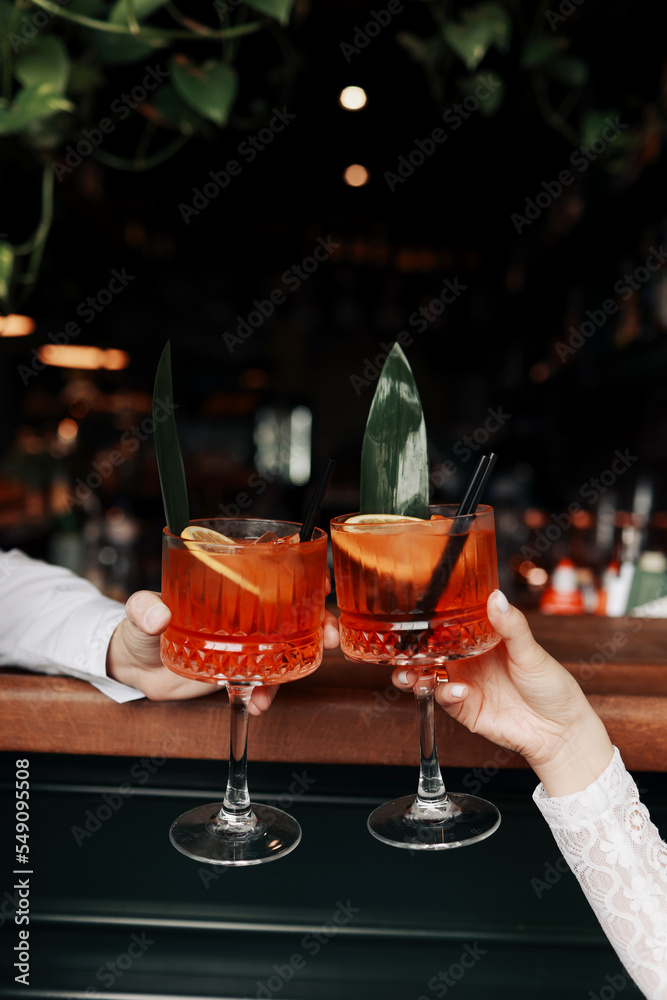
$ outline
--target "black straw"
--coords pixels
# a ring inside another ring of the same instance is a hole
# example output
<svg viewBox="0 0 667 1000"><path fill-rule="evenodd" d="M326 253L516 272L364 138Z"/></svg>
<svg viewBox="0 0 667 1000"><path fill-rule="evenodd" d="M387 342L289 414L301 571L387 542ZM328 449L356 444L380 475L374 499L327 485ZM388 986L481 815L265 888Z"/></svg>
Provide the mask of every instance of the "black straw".
<svg viewBox="0 0 667 1000"><path fill-rule="evenodd" d="M491 452L489 455L481 457L475 471L457 511L457 516L462 516L474 513L485 488L493 468L497 460L497 455Z"/></svg>
<svg viewBox="0 0 667 1000"><path fill-rule="evenodd" d="M461 532L449 538L441 560L434 572L430 582L420 601L421 609L425 611L433 610L436 606L439 598L446 588L467 540L473 521L473 516L498 456L491 453L481 457L455 516L467 517L460 525Z"/></svg>
<svg viewBox="0 0 667 1000"><path fill-rule="evenodd" d="M336 463L334 459L329 459L327 465L315 491L312 498L311 503L299 533L299 540L302 542L310 540L320 513L323 502L331 480Z"/></svg>

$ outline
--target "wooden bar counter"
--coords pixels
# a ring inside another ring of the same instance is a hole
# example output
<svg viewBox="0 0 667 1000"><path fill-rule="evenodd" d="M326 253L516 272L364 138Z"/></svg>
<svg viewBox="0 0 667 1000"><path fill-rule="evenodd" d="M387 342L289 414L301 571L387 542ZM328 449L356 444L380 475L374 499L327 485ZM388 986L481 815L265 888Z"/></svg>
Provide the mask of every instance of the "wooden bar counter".
<svg viewBox="0 0 667 1000"><path fill-rule="evenodd" d="M0 733L0 750L53 753L210 759L226 758L228 742L227 702L224 693L190 701L159 703L142 700L118 705L86 683L65 677L49 677L7 668L0 670L0 694L3 722ZM315 763L413 765L417 758L416 714L412 697L391 688L389 669L380 666L350 664L336 651L327 653L320 669L302 681L284 685L269 712L251 720L249 754L253 760ZM631 770L667 772L667 620L545 617L533 614L529 619L537 639L576 676ZM437 716L438 741L443 764L450 767L522 767L523 761L468 731L438 709Z"/></svg>

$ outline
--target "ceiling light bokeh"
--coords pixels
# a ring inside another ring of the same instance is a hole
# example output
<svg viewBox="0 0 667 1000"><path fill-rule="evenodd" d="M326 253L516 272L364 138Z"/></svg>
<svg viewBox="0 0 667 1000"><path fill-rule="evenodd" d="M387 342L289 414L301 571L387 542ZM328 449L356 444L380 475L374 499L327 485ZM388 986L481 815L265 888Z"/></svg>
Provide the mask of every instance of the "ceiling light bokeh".
<svg viewBox="0 0 667 1000"><path fill-rule="evenodd" d="M347 110L359 110L365 107L367 103L367 96L363 88L356 86L347 86L341 92L339 96L339 102L342 107Z"/></svg>
<svg viewBox="0 0 667 1000"><path fill-rule="evenodd" d="M350 186L355 187L360 187L365 185L369 179L369 174L367 170L363 165L357 164L352 164L345 169L343 177L345 183Z"/></svg>

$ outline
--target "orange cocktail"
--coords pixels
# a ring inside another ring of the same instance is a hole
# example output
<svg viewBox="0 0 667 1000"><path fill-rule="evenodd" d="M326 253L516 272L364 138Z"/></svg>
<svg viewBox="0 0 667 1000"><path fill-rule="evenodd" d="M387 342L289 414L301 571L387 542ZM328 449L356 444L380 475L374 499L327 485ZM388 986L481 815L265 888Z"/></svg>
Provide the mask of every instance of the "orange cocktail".
<svg viewBox="0 0 667 1000"><path fill-rule="evenodd" d="M230 544L195 542L175 537L164 530L162 597L172 613L171 623L161 639L161 657L166 666L178 674L215 684L279 684L311 673L321 663L327 543L325 533L317 529L312 541L298 542L299 525L283 522L222 518L192 523L219 532L233 540Z"/></svg>
<svg viewBox="0 0 667 1000"><path fill-rule="evenodd" d="M455 517L457 507L431 507L431 520L404 519L372 521L347 515L331 521L337 601L340 611L340 645L348 660L384 663L394 666L408 663L412 668L430 670L452 659L474 656L494 646L499 641L486 616L486 600L498 584L493 510L480 505L474 515Z"/></svg>
<svg viewBox="0 0 667 1000"><path fill-rule="evenodd" d="M273 806L250 802L247 784L248 708L254 687L263 684L279 684L304 676L317 668L322 658L327 536L317 528L305 542L299 539L300 524L244 518L190 522L179 537L163 531L162 598L172 612L171 624L161 638L161 657L167 668L189 678L227 687L230 705L230 755L227 787L223 800L191 809L177 818L170 828L171 843L190 859L216 864L240 866L260 864L282 857L295 848L301 839L301 828L295 818Z"/></svg>
<svg viewBox="0 0 667 1000"><path fill-rule="evenodd" d="M346 659L406 667L420 672L420 679L414 688L418 711L421 761L418 794L400 797L376 808L367 819L371 835L391 846L413 850L440 850L474 843L489 836L499 827L500 814L494 805L472 795L446 792L439 765L435 737L434 694L436 684L448 676L444 668L451 660L473 657L490 649L500 641L486 617L486 600L498 584L493 509L478 505L473 514L457 515L458 507L430 507L430 520L386 514L345 515L331 521L336 592L340 613L340 643Z"/></svg>

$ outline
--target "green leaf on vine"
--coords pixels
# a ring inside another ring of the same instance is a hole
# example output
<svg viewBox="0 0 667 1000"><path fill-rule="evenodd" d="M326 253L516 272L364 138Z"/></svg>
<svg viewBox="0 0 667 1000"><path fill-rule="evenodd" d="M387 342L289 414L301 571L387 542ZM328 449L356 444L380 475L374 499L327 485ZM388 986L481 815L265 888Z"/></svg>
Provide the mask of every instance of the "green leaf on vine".
<svg viewBox="0 0 667 1000"><path fill-rule="evenodd" d="M68 54L63 42L57 35L44 35L36 39L27 50L21 53L16 60L14 67L14 74L17 80L25 87L35 86L44 83L51 84L56 92L63 94L67 88L70 72L70 62Z"/></svg>
<svg viewBox="0 0 667 1000"><path fill-rule="evenodd" d="M167 3L167 0L134 0L133 7L137 21L141 22L146 19L153 13ZM111 23L128 25L128 4L127 0L117 0L110 11L108 19Z"/></svg>
<svg viewBox="0 0 667 1000"><path fill-rule="evenodd" d="M0 299L6 308L9 298L10 284L14 261L14 251L12 245L8 242L0 242Z"/></svg>
<svg viewBox="0 0 667 1000"><path fill-rule="evenodd" d="M220 126L225 126L238 91L238 79L235 70L222 61L210 60L199 66L190 61L188 57L182 54L177 54L170 61L170 72L173 86L185 102L200 115Z"/></svg>
<svg viewBox="0 0 667 1000"><path fill-rule="evenodd" d="M287 25L294 2L294 0L246 0L248 6L277 20L282 25Z"/></svg>
<svg viewBox="0 0 667 1000"><path fill-rule="evenodd" d="M476 97L479 102L479 112L488 117L494 115L502 105L505 93L505 86L501 77L495 72L483 71L468 77L458 78L456 83L464 94Z"/></svg>
<svg viewBox="0 0 667 1000"><path fill-rule="evenodd" d="M158 51L154 45L150 45L128 34L113 34L102 31L95 31L94 38L94 44L98 51L101 59L104 63L120 65L139 61Z"/></svg>
<svg viewBox="0 0 667 1000"><path fill-rule="evenodd" d="M521 55L520 64L523 69L531 69L538 68L558 54L569 44L567 40L563 38L549 38L542 36L530 40L526 45Z"/></svg>
<svg viewBox="0 0 667 1000"><path fill-rule="evenodd" d="M445 39L469 70L475 70L493 44L503 54L509 50L511 35L511 21L508 13L499 3L489 2L462 11L463 22L447 21L444 26L443 31Z"/></svg>
<svg viewBox="0 0 667 1000"><path fill-rule="evenodd" d="M610 109L602 111L594 110L585 114L581 123L581 137L584 145L589 146L596 140L601 138L603 132L608 128L610 118L613 122L619 115L618 111ZM620 133L608 146L603 155L612 155L625 147L634 146L634 141L628 134Z"/></svg>
<svg viewBox="0 0 667 1000"><path fill-rule="evenodd" d="M103 62L118 65L136 62L159 51L161 47L158 43L151 44L143 39L134 37L130 34L114 34L103 31L96 31L94 37L94 41ZM134 9L138 22L143 21L165 4L166 0L135 0ZM108 14L108 19L110 23L128 26L128 17L127 0L116 0Z"/></svg>
<svg viewBox="0 0 667 1000"><path fill-rule="evenodd" d="M184 135L193 135L202 125L202 118L188 106L171 84L167 83L161 85L156 92L153 102L153 106L163 120L177 129Z"/></svg>
<svg viewBox="0 0 667 1000"><path fill-rule="evenodd" d="M74 111L74 105L60 94L48 82L19 89L9 109L0 107L0 133L6 135L18 133L35 121L60 111Z"/></svg>

